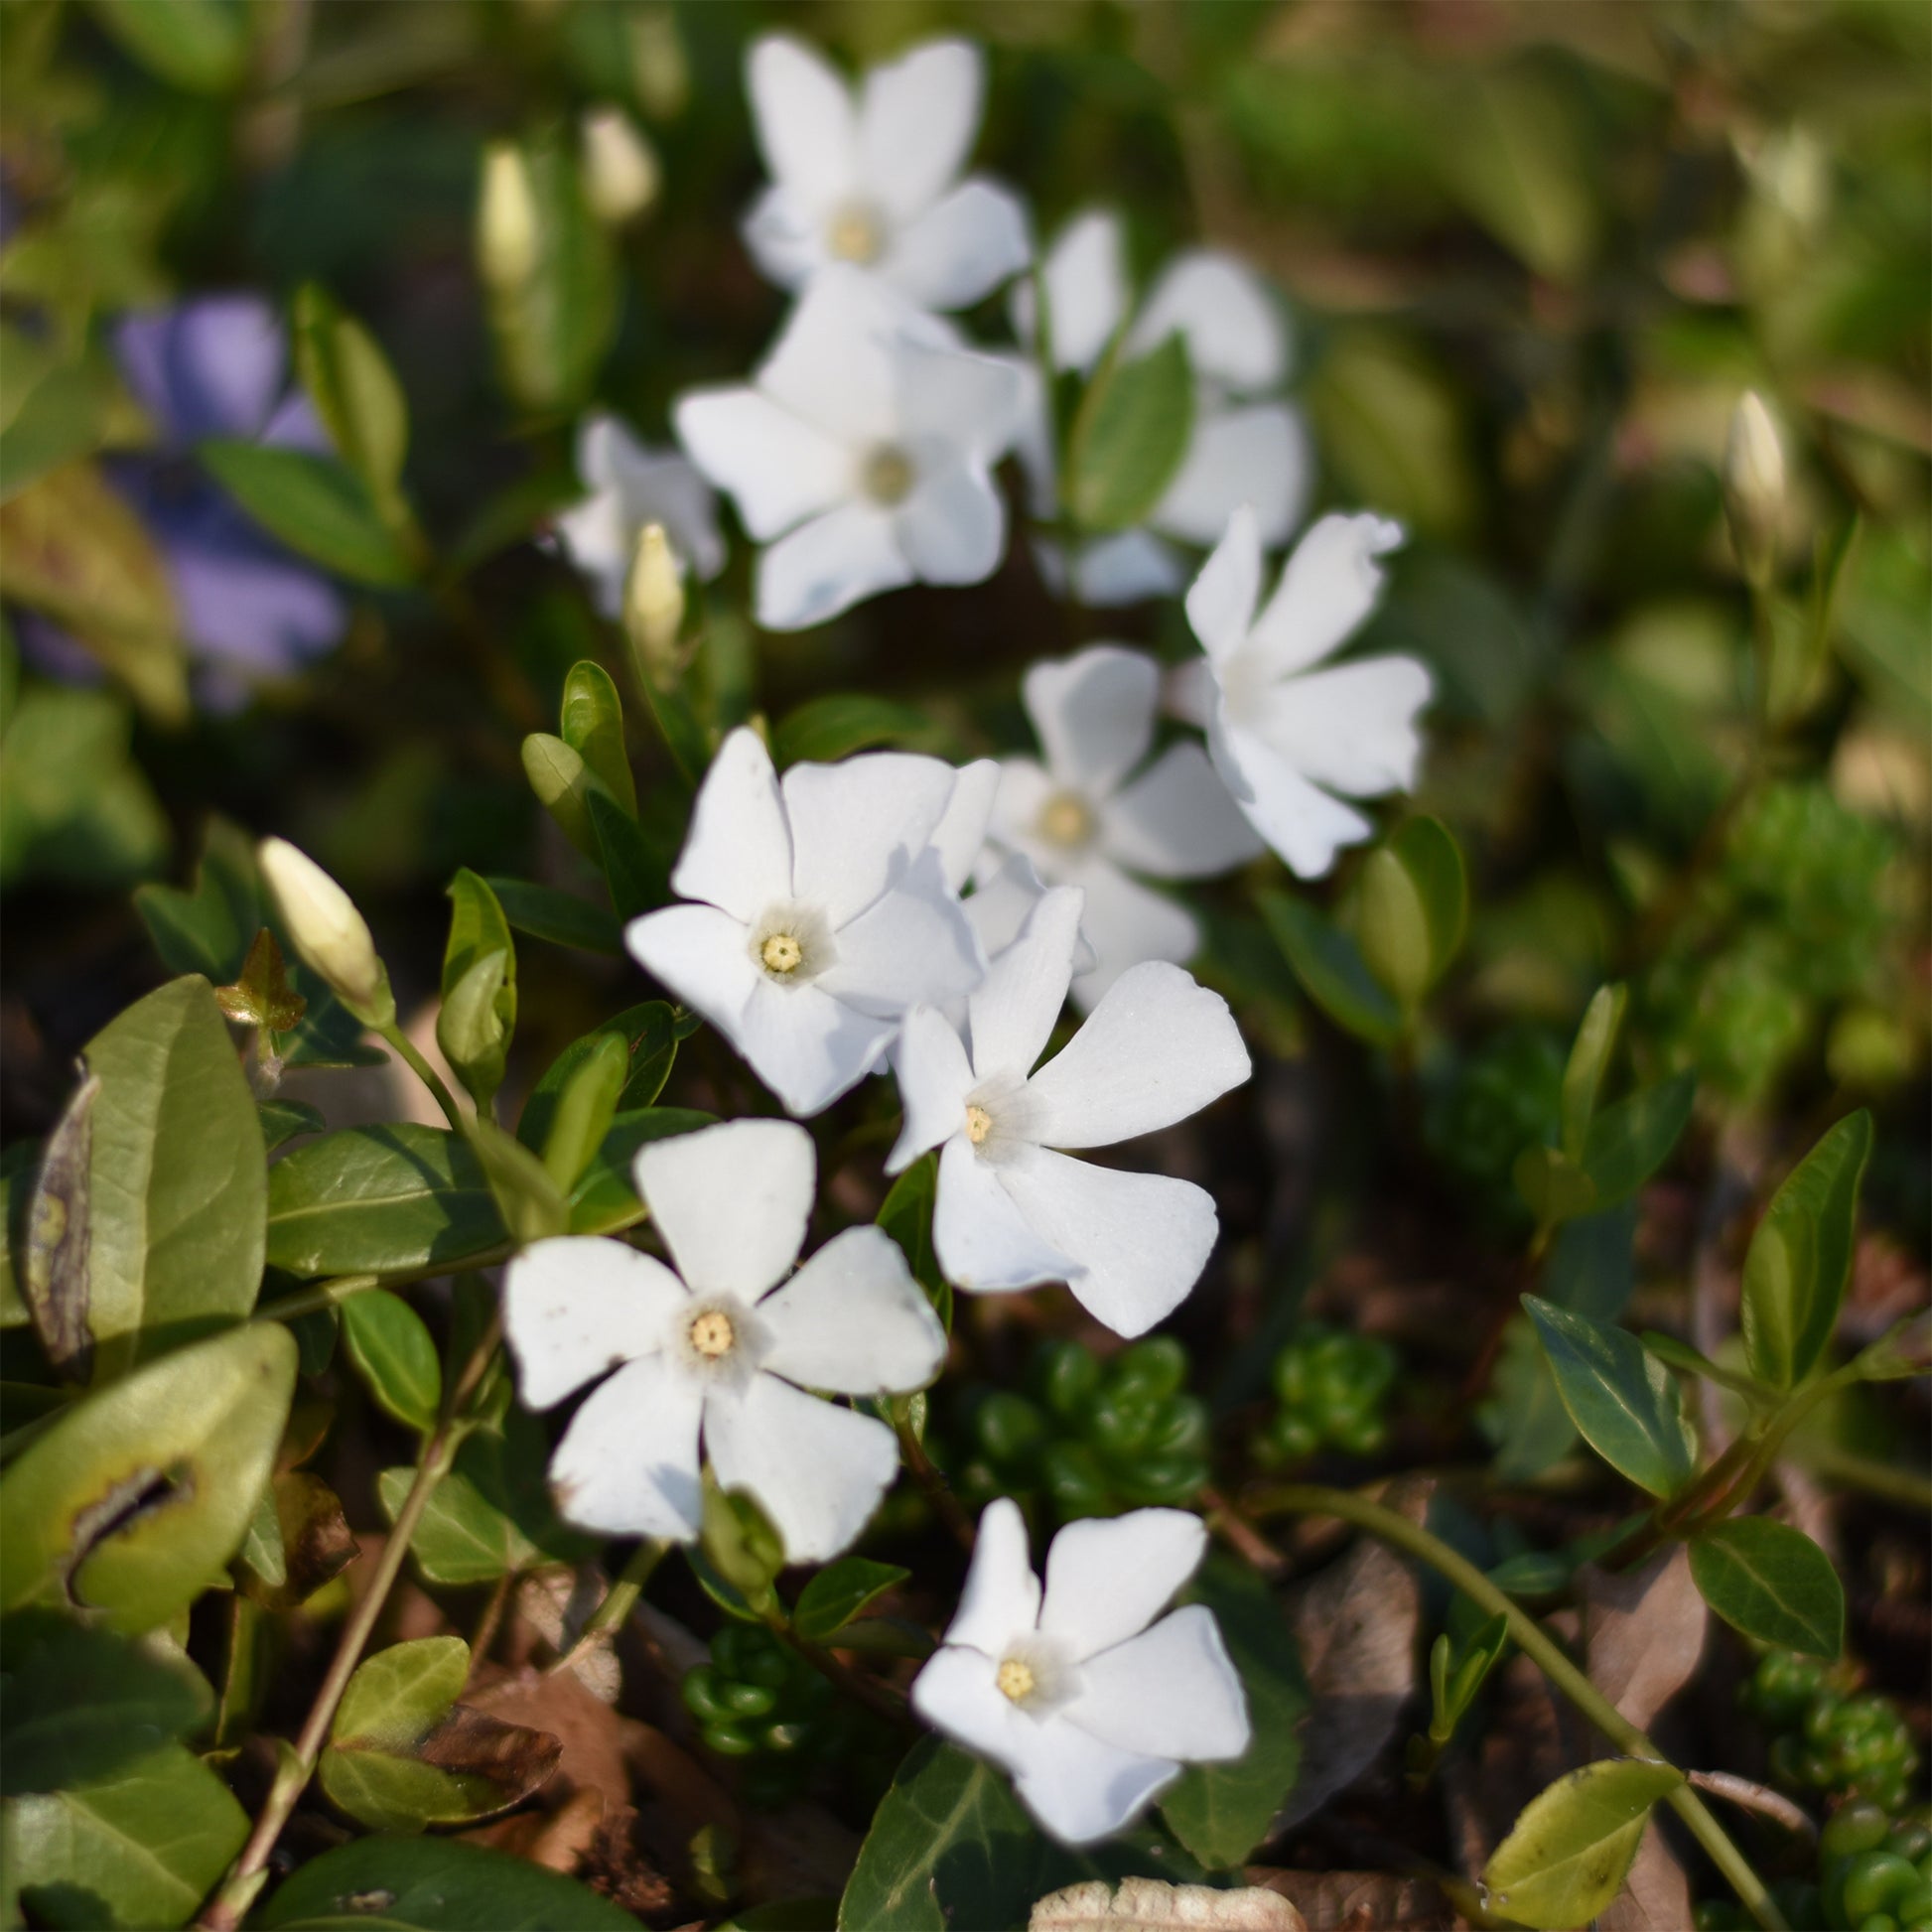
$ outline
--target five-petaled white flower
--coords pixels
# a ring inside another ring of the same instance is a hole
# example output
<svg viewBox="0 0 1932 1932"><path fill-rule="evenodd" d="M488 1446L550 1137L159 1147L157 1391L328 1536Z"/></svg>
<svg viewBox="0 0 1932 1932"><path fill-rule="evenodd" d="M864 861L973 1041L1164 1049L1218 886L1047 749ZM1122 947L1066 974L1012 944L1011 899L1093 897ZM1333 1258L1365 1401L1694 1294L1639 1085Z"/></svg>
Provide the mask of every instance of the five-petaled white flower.
<svg viewBox="0 0 1932 1932"><path fill-rule="evenodd" d="M946 1336L896 1243L874 1226L851 1227L826 1244L788 1280L814 1201L815 1157L809 1134L789 1122L741 1120L645 1146L635 1162L635 1182L677 1270L615 1239L562 1237L535 1242L508 1266L503 1318L525 1405L543 1410L614 1369L577 1412L554 1454L549 1475L562 1514L602 1534L694 1540L701 1527L701 1452L724 1488L749 1490L783 1537L789 1559L822 1562L846 1548L860 1532L897 1469L896 1438L885 1424L806 1393L807 1389L867 1397L920 1389L938 1372Z"/></svg>
<svg viewBox="0 0 1932 1932"><path fill-rule="evenodd" d="M556 518L557 532L572 563L591 580L597 607L606 618L617 619L642 527L651 521L663 526L677 561L708 581L723 567L726 549L718 528L714 492L688 459L673 450L655 450L639 442L618 418L598 413L580 424L576 447L577 473L591 494Z"/></svg>
<svg viewBox="0 0 1932 1932"><path fill-rule="evenodd" d="M763 274L783 287L798 287L830 263L865 269L925 309L954 310L975 303L1027 264L1032 249L1024 207L1010 191L979 175L960 181L981 120L985 60L975 45L950 39L927 42L868 73L856 91L815 51L788 35L769 35L754 44L748 60L748 82L759 146L773 181L747 216L745 238Z"/></svg>
<svg viewBox="0 0 1932 1932"><path fill-rule="evenodd" d="M1082 544L1070 563L1049 546L1041 560L1051 574L1067 573L1078 601L1089 606L1117 605L1177 592L1184 581L1184 564L1169 538L1205 547L1219 539L1233 510L1244 501L1255 507L1266 544L1280 545L1302 517L1311 485L1312 459L1302 417L1276 396L1290 368L1288 336L1279 306L1254 271L1226 251L1198 249L1181 253L1163 271L1128 327L1119 352L1130 359L1151 351L1172 334L1181 335L1195 380L1195 421L1189 444L1144 529L1132 529ZM1130 312L1132 300L1121 217L1111 209L1089 209L1069 222L1043 260L1052 370L1091 374ZM1035 374L1020 452L1029 472L1035 510L1051 514L1056 483L1040 379ZM1033 345L1035 312L1030 283L1013 290L1014 322L1023 345Z"/></svg>
<svg viewBox="0 0 1932 1932"><path fill-rule="evenodd" d="M1372 611L1384 581L1377 559L1403 540L1399 525L1371 514L1324 516L1306 533L1287 562L1273 598L1259 611L1263 549L1255 516L1244 506L1188 591L1185 613L1206 656L1186 665L1170 690L1173 707L1206 729L1212 760L1248 820L1299 876L1314 879L1329 870L1338 848L1369 836L1370 821L1343 801L1412 788L1422 748L1416 718L1433 691L1429 669L1415 657L1388 655L1323 666Z"/></svg>
<svg viewBox="0 0 1932 1932"><path fill-rule="evenodd" d="M811 282L754 384L687 391L673 409L678 435L700 470L734 496L748 532L767 547L758 562L757 618L768 629L798 629L820 622L868 597L917 581L955 586L990 577L1004 553L1007 513L990 470L1012 443L1024 404L1025 379L1013 361L964 351L951 328L854 271L829 268Z"/></svg>
<svg viewBox="0 0 1932 1932"><path fill-rule="evenodd" d="M1228 871L1264 850L1197 742L1176 743L1131 778L1151 749L1161 697L1161 668L1152 657L1117 645L1097 644L1066 658L1033 664L1023 680L1023 699L1045 756L1045 764L1023 759L1005 759L987 836L996 850L1026 854L1045 882L1080 886L1085 893L1082 928L1097 957L1093 969L1076 973L1072 991L1076 1003L1088 1010L1124 970L1145 960L1189 961L1199 944L1199 927L1187 909L1137 882L1134 872L1165 879L1204 878Z"/></svg>
<svg viewBox="0 0 1932 1932"><path fill-rule="evenodd" d="M1185 1179L1099 1167L1055 1150L1103 1147L1172 1125L1249 1077L1251 1062L1227 1004L1171 963L1143 962L1118 978L1077 1034L1055 1057L1032 1074L1063 1005L1074 966L1082 895L1064 886L1048 891L967 1000L967 1042L939 1011L922 1007L907 1015L894 1061L904 1107L904 1127L886 1165L897 1173L927 1148L941 1146L933 1228L935 1254L946 1277L962 1289L992 1293L1062 1280L1094 1316L1122 1335L1139 1335L1170 1312L1193 1287L1214 1245L1218 1224L1212 1196Z"/></svg>
<svg viewBox="0 0 1932 1932"><path fill-rule="evenodd" d="M911 1705L934 1726L1012 1773L1019 1796L1047 1832L1069 1846L1086 1844L1119 1831L1188 1763L1243 1756L1252 1736L1245 1695L1211 1609L1190 1604L1153 1620L1198 1567L1207 1539L1199 1518L1173 1509L1141 1509L1111 1520L1078 1521L1060 1530L1047 1553L1044 1593L1030 1562L1024 1519L1013 1501L1002 1497L985 1509L958 1610L941 1646L912 1682Z"/></svg>
<svg viewBox="0 0 1932 1932"><path fill-rule="evenodd" d="M796 763L779 779L758 735L742 727L727 737L701 786L671 886L694 903L670 906L632 919L625 940L638 963L718 1028L793 1114L806 1117L826 1107L881 1062L909 1006L954 1000L980 981L984 958L950 882L964 865L947 854L949 810L959 785L984 786L980 767L962 774L935 758L872 753L836 764Z"/></svg>

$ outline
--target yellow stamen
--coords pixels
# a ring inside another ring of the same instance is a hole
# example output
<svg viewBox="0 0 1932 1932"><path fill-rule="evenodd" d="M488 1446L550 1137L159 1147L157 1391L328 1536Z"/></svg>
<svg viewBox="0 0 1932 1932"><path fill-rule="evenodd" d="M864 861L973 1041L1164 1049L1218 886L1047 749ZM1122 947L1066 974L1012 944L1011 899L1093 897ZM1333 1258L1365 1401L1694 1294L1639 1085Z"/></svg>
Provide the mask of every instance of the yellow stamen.
<svg viewBox="0 0 1932 1932"><path fill-rule="evenodd" d="M992 1118L985 1109L975 1104L966 1108L966 1131L970 1143L975 1146L983 1145L992 1127Z"/></svg>
<svg viewBox="0 0 1932 1932"><path fill-rule="evenodd" d="M878 219L864 207L848 207L833 217L827 233L827 250L834 258L862 265L875 261L881 252L883 237Z"/></svg>
<svg viewBox="0 0 1932 1932"><path fill-rule="evenodd" d="M1015 1704L1023 1704L1033 1695L1036 1687L1035 1674L1030 1665L1021 1659L1009 1658L999 1666L996 1682L1001 1693Z"/></svg>
<svg viewBox="0 0 1932 1932"><path fill-rule="evenodd" d="M786 933L773 933L764 940L760 949L760 958L765 968L772 973L783 975L791 973L800 965L803 955L801 946L795 937Z"/></svg>
<svg viewBox="0 0 1932 1932"><path fill-rule="evenodd" d="M1063 791L1050 797L1039 814L1038 830L1041 837L1050 843L1067 847L1081 846L1092 836L1093 816L1087 802L1075 793Z"/></svg>
<svg viewBox="0 0 1932 1932"><path fill-rule="evenodd" d="M915 479L911 461L897 448L888 445L873 451L866 461L862 480L865 492L875 503L890 507L901 502L909 493Z"/></svg>
<svg viewBox="0 0 1932 1932"><path fill-rule="evenodd" d="M711 1311L697 1315L690 1324L689 1333L691 1343L698 1353L708 1358L717 1359L729 1353L735 1344L735 1330L730 1317L721 1311Z"/></svg>

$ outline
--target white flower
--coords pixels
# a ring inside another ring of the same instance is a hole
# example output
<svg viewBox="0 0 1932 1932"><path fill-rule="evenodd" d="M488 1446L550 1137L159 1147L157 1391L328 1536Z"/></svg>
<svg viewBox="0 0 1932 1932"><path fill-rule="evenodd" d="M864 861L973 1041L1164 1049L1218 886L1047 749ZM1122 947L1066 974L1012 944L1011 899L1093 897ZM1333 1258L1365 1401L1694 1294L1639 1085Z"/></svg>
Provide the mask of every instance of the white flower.
<svg viewBox="0 0 1932 1932"><path fill-rule="evenodd" d="M1199 946L1199 926L1186 908L1138 883L1135 873L1166 879L1203 878L1227 871L1264 851L1197 743L1174 744L1134 775L1151 749L1161 694L1161 668L1151 656L1116 645L1099 643L1064 659L1035 663L1023 679L1023 699L1045 755L1045 764L1023 759L1004 759L988 835L995 849L1025 854L1047 883L1080 886L1086 894L1082 925L1098 959L1093 969L1076 975L1072 997L1088 1010L1122 971L1147 959L1186 963Z"/></svg>
<svg viewBox="0 0 1932 1932"><path fill-rule="evenodd" d="M733 495L751 536L771 546L759 559L757 621L769 629L797 629L822 621L867 597L916 581L953 585L981 582L996 569L1005 548L1005 506L990 472L1017 432L1026 381L1010 361L962 350L952 330L855 271L832 269L813 280L753 384L687 391L673 411L679 437L702 472Z"/></svg>
<svg viewBox="0 0 1932 1932"><path fill-rule="evenodd" d="M1370 514L1324 516L1306 533L1284 568L1277 591L1258 616L1262 549L1255 517L1243 507L1186 595L1187 617L1207 655L1184 667L1170 694L1174 708L1206 728L1212 760L1251 824L1300 877L1314 878L1328 871L1338 847L1361 840L1373 830L1366 818L1336 797L1367 797L1412 788L1422 749L1416 718L1433 691L1429 670L1412 656L1388 655L1321 667L1373 610L1384 580L1376 559L1402 542L1400 526Z"/></svg>
<svg viewBox="0 0 1932 1932"><path fill-rule="evenodd" d="M780 286L797 288L830 263L865 269L924 309L953 310L975 303L1028 263L1032 249L1025 210L1013 193L981 176L958 180L978 131L984 87L984 60L978 48L959 40L933 40L869 72L856 91L815 51L788 35L768 35L753 45L747 67L758 141L773 181L747 217L744 235L762 273Z"/></svg>
<svg viewBox="0 0 1932 1932"><path fill-rule="evenodd" d="M741 1120L647 1145L635 1160L635 1182L677 1271L616 1239L565 1237L534 1242L508 1266L503 1318L525 1405L541 1411L614 1369L577 1412L552 1458L549 1477L562 1514L602 1534L694 1540L701 1526L701 1453L724 1488L749 1490L781 1534L790 1560L825 1561L855 1540L897 1469L896 1438L885 1424L805 1393L809 1390L870 1397L920 1389L936 1375L946 1349L944 1332L894 1241L874 1226L853 1227L833 1238L790 1278L814 1199L815 1156L809 1134L789 1122Z"/></svg>
<svg viewBox="0 0 1932 1932"><path fill-rule="evenodd" d="M1120 1831L1189 1763L1242 1757L1252 1736L1245 1695L1211 1609L1191 1604L1154 1620L1202 1560L1207 1534L1197 1517L1172 1509L1141 1509L1111 1520L1080 1520L1059 1531L1047 1553L1044 1593L1030 1562L1025 1524L1016 1503L1002 1497L985 1509L958 1611L941 1646L912 1682L911 1705L934 1726L1012 1773L1019 1797L1047 1832L1069 1846L1086 1844Z"/></svg>
<svg viewBox="0 0 1932 1932"><path fill-rule="evenodd" d="M1098 1167L1054 1150L1105 1147L1182 1120L1250 1076L1250 1060L1225 1002L1170 963L1146 962L1122 974L1063 1051L1032 1074L1065 999L1074 961L1082 896L1076 888L1048 890L967 1002L967 1044L941 1013L925 1007L908 1014L896 1055L905 1123L887 1165L897 1173L925 1149L941 1145L934 1218L934 1251L945 1276L962 1289L992 1293L1062 1280L1094 1316L1122 1335L1138 1335L1173 1311L1199 1278L1218 1233L1213 1199L1184 1179Z"/></svg>
<svg viewBox="0 0 1932 1932"><path fill-rule="evenodd" d="M680 562L688 564L704 581L715 577L725 562L725 547L718 528L714 492L688 460L674 451L656 451L642 444L616 417L600 414L587 418L579 428L576 453L579 478L593 493L555 519L558 532L572 563L591 580L598 609L608 618L618 619L641 528L652 522L662 525Z"/></svg>
<svg viewBox="0 0 1932 1932"><path fill-rule="evenodd" d="M719 1029L795 1116L823 1110L881 1061L911 1005L955 998L979 982L984 962L933 839L954 796L958 773L939 759L905 754L872 753L836 764L796 763L778 780L764 745L743 727L727 737L703 782L671 884L689 902L632 919L625 940L638 963Z"/></svg>
<svg viewBox="0 0 1932 1932"><path fill-rule="evenodd" d="M1118 605L1178 591L1185 577L1181 560L1167 537L1205 547L1217 541L1238 504L1254 505L1266 544L1281 544L1303 516L1313 463L1300 414L1278 399L1264 399L1287 379L1290 347L1281 312L1266 287L1247 265L1224 251L1197 249L1178 255L1160 276L1128 328L1120 351L1130 359L1149 352L1176 331L1182 337L1196 381L1196 416L1189 446L1145 528L1125 531L1080 545L1070 564L1051 547L1041 557L1049 576L1068 578L1079 602L1091 606ZM1115 211L1093 208L1072 219L1044 258L1052 369L1090 374L1130 312L1131 296L1122 223ZM1050 514L1055 494L1054 465L1038 376L1030 388L1031 414L1019 448L1032 482L1035 510ZM1013 290L1014 322L1024 345L1034 342L1035 312L1032 286L1023 282Z"/></svg>

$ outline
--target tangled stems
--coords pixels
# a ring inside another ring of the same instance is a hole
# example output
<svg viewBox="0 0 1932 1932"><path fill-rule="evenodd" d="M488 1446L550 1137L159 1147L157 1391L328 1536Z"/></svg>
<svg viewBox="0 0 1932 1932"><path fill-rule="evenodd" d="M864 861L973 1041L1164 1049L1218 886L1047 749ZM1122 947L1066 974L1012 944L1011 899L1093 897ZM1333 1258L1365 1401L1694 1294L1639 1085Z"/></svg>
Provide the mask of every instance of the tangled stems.
<svg viewBox="0 0 1932 1932"><path fill-rule="evenodd" d="M1429 1565L1488 1614L1505 1618L1510 1637L1560 1691L1625 1755L1656 1763L1667 1762L1656 1745L1624 1718L1541 1626L1467 1560L1408 1518L1353 1492L1300 1483L1271 1488L1254 1500L1254 1513L1325 1515L1350 1522ZM1765 1932L1789 1932L1786 1923L1758 1876L1688 1782L1669 1793L1666 1799Z"/></svg>

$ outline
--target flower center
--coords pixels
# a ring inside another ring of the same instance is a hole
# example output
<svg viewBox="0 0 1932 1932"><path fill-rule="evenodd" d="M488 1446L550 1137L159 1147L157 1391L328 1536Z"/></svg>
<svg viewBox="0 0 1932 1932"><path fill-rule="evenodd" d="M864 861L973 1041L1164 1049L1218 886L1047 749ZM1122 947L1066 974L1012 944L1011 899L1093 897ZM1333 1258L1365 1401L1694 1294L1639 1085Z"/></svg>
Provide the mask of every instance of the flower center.
<svg viewBox="0 0 1932 1932"><path fill-rule="evenodd" d="M862 475L862 488L871 499L882 506L891 507L900 503L910 492L914 480L914 470L911 460L903 451L893 445L882 445L871 452L865 460Z"/></svg>
<svg viewBox="0 0 1932 1932"><path fill-rule="evenodd" d="M966 1109L966 1132L970 1143L977 1148L984 1143L993 1125L991 1115L982 1107L976 1104L969 1104Z"/></svg>
<svg viewBox="0 0 1932 1932"><path fill-rule="evenodd" d="M780 932L766 936L760 948L760 958L767 971L779 975L788 975L795 971L803 960L803 950L797 938L791 934Z"/></svg>
<svg viewBox="0 0 1932 1932"><path fill-rule="evenodd" d="M876 261L883 249L884 235L880 219L872 208L863 204L851 204L841 208L830 221L826 236L827 251L836 259L864 266Z"/></svg>
<svg viewBox="0 0 1932 1932"><path fill-rule="evenodd" d="M1006 1698L1017 1705L1023 1705L1035 1695L1036 1688L1035 1674L1029 1663L1019 1657L1010 1657L1000 1664L996 1680L999 1689Z"/></svg>
<svg viewBox="0 0 1932 1932"><path fill-rule="evenodd" d="M694 1316L688 1331L691 1344L698 1354L712 1360L718 1360L731 1352L736 1342L736 1332L730 1316L721 1311L711 1310Z"/></svg>
<svg viewBox="0 0 1932 1932"><path fill-rule="evenodd" d="M1073 791L1060 791L1050 797L1039 812L1037 827L1040 837L1051 844L1069 848L1081 846L1091 838L1094 830L1094 815L1086 800Z"/></svg>

